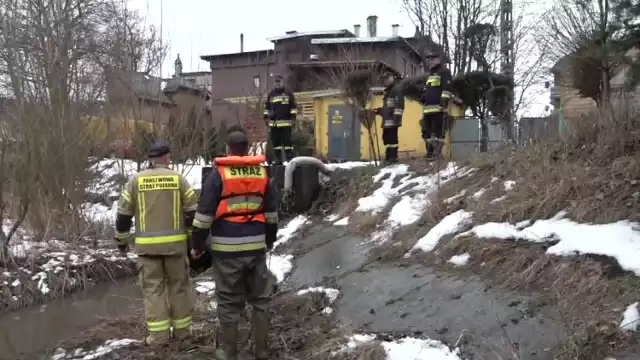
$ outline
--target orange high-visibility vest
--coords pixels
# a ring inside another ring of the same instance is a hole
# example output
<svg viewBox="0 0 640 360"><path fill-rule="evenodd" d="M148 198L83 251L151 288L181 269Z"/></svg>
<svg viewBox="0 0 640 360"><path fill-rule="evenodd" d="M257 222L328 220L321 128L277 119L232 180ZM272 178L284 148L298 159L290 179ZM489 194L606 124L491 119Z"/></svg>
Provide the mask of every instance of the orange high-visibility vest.
<svg viewBox="0 0 640 360"><path fill-rule="evenodd" d="M216 213L215 220L222 219L228 221L238 223L245 223L254 221L266 223L263 206L264 198L266 193L269 180L266 167L262 165L266 160L266 156L232 156L217 158L215 160L215 164L221 176L223 185L221 200Z"/></svg>

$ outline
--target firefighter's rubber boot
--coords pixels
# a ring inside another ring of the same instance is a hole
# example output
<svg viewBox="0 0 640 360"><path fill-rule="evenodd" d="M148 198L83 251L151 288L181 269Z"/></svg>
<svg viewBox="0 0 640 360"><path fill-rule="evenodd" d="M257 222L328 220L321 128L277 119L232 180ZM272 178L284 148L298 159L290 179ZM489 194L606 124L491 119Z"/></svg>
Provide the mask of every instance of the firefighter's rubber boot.
<svg viewBox="0 0 640 360"><path fill-rule="evenodd" d="M159 346L167 344L170 340L170 335L171 335L169 331L163 331L161 332L151 332L145 339L145 345L150 346Z"/></svg>
<svg viewBox="0 0 640 360"><path fill-rule="evenodd" d="M238 331L237 325L235 326L224 325L220 324L220 327L218 331L217 336L218 343L216 344L215 359L218 360L238 360L237 357Z"/></svg>
<svg viewBox="0 0 640 360"><path fill-rule="evenodd" d="M426 154L426 158L427 162L430 162L434 160L435 159L434 155L434 151L432 142L430 142L428 138L424 140L425 144Z"/></svg>
<svg viewBox="0 0 640 360"><path fill-rule="evenodd" d="M255 356L257 360L264 360L268 359L269 355L268 341L269 323L269 311L258 311L254 310L252 313L252 321L253 333L255 348Z"/></svg>
<svg viewBox="0 0 640 360"><path fill-rule="evenodd" d="M437 159L442 159L442 152L444 145L444 140L442 139L434 139L433 142L434 158Z"/></svg>

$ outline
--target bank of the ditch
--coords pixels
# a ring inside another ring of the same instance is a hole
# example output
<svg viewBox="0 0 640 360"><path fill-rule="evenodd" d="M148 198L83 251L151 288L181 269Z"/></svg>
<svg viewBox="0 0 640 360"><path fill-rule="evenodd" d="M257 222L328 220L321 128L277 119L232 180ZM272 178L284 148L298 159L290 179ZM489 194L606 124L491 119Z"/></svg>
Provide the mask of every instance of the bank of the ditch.
<svg viewBox="0 0 640 360"><path fill-rule="evenodd" d="M113 244L109 243L89 244L91 243L72 244L56 241L42 243L40 249L33 250L28 256L21 256L6 261L0 269L0 314L62 298L79 291L90 289L96 285L128 277L135 274L135 255L131 253L124 255L120 254Z"/></svg>

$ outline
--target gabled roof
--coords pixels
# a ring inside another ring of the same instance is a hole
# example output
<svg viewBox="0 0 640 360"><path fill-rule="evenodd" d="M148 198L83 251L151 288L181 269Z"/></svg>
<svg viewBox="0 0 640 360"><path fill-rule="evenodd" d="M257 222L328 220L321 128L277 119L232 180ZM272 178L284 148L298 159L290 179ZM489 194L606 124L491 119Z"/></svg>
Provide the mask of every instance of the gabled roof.
<svg viewBox="0 0 640 360"><path fill-rule="evenodd" d="M355 35L347 29L342 29L340 30L329 30L315 31L303 32L291 31L284 35L270 38L266 39L269 41L274 42L306 36L349 36L353 37Z"/></svg>

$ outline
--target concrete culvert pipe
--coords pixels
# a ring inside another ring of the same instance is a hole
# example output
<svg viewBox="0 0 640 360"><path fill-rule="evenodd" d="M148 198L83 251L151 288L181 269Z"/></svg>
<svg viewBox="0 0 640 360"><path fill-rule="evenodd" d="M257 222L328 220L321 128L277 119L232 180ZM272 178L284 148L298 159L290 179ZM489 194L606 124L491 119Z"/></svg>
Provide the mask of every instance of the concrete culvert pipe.
<svg viewBox="0 0 640 360"><path fill-rule="evenodd" d="M326 175L330 173L330 170L323 162L316 158L312 157L296 157L286 165L285 169L284 182L284 191L286 192L291 191L293 184L293 175L295 170L297 166L302 165L310 165L314 166L321 172Z"/></svg>

